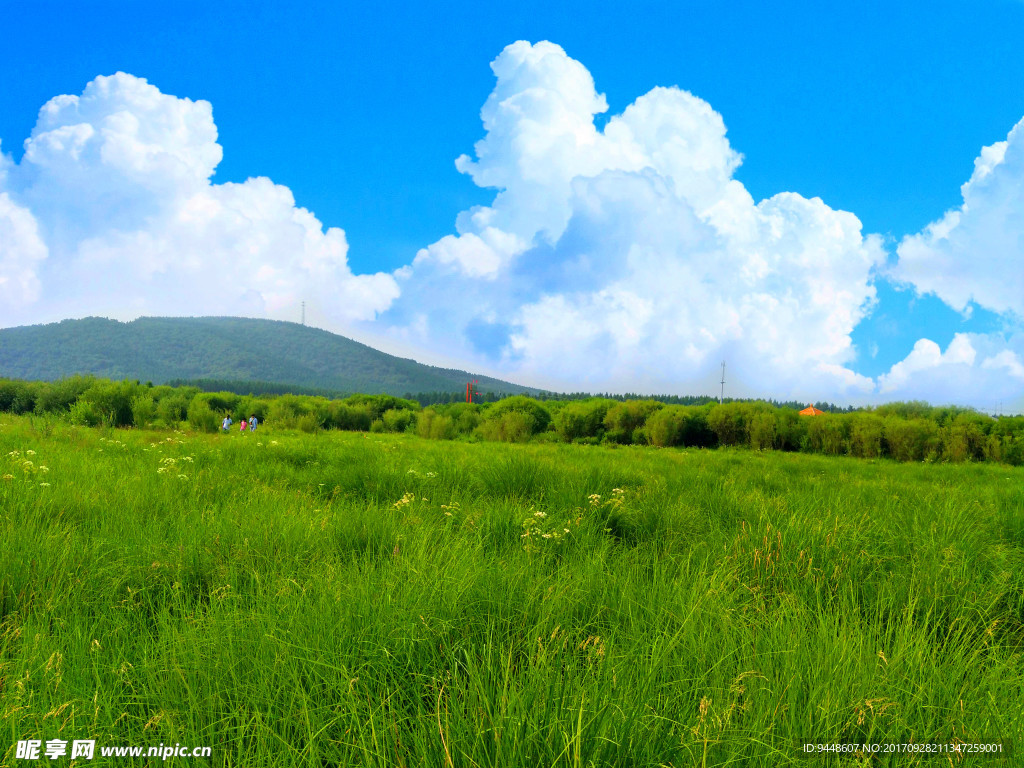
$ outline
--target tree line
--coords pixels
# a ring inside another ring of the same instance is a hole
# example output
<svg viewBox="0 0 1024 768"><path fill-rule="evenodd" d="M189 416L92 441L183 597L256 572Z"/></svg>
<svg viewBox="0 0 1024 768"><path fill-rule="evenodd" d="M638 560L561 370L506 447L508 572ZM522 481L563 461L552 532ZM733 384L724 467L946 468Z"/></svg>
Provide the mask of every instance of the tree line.
<svg viewBox="0 0 1024 768"><path fill-rule="evenodd" d="M177 386L74 376L50 383L0 379L0 411L18 414L55 415L78 425L170 429L186 424L199 431L216 432L227 415L237 422L252 415L272 426L315 432L326 429L378 432L411 432L427 439L523 442L531 441L697 448L738 447L914 461L992 461L1024 465L1024 416L1002 416L995 418L961 406L934 407L924 402L901 402L853 410L817 404L822 416L800 416L803 404L760 401L728 401L720 404L711 398L593 396L552 399L492 395L483 402L459 401L455 392L447 402L436 400L425 407L420 397L356 394L340 397L250 390L247 394L229 391L207 391L193 384Z"/></svg>

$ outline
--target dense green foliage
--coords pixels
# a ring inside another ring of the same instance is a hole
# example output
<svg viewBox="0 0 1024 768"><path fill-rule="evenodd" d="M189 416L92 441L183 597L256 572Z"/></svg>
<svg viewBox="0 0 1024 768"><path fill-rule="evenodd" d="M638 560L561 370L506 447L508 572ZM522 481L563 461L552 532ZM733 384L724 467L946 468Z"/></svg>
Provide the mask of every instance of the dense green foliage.
<svg viewBox="0 0 1024 768"><path fill-rule="evenodd" d="M55 324L0 329L0 372L4 377L51 381L77 374L165 383L194 380L219 390L237 390L236 384L250 384L243 392L277 394L304 387L309 394L328 394L364 392L398 395L415 392L458 391L475 378L481 391L537 394L537 390L458 370L438 368L389 355L339 335L294 323L230 317L178 318L150 317L125 323L99 318L68 320ZM258 382L279 382L275 385L265 385Z"/></svg>
<svg viewBox="0 0 1024 768"><path fill-rule="evenodd" d="M523 766L863 766L960 764L959 760L908 755L807 761L796 740L879 742L1016 741L1024 735L1024 469L989 464L929 465L781 453L428 441L412 436L280 430L272 422L254 435L85 428L51 416L0 416L0 706L5 737L0 764L12 766L18 739L96 739L98 745L208 744L217 766ZM647 417L648 433L676 443L694 412L663 409ZM80 401L115 415L129 387L117 384ZM935 424L933 413L871 414L885 424ZM478 410L453 407L430 417L458 425ZM971 446L972 430L949 424Z"/></svg>
<svg viewBox="0 0 1024 768"><path fill-rule="evenodd" d="M78 376L55 382L0 381L0 410L16 414L56 415L81 426L143 427L173 429L185 422L199 431L216 432L227 415L237 424L253 415L274 426L314 432L324 429L382 432L414 432L424 438L449 440L459 438L505 442L546 441L709 448L732 446L763 450L798 451L873 459L887 457L902 461L953 462L992 460L1013 465L1024 465L1024 416L993 418L966 408L932 407L920 402L894 403L860 411L805 417L793 409L759 401L687 406L666 404L653 399L620 401L604 398L562 401L513 396L491 402L438 404L422 409L417 400L387 395L358 394L336 399L310 395L252 395L227 391L205 392L196 387L150 386L127 380L119 382Z"/></svg>

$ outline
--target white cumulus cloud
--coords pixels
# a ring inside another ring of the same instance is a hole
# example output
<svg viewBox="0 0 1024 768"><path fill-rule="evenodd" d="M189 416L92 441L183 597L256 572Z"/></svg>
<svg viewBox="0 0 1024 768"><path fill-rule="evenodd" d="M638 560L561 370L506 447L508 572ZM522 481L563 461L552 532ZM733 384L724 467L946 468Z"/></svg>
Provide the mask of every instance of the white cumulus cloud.
<svg viewBox="0 0 1024 768"><path fill-rule="evenodd" d="M895 365L878 379L879 393L887 399L922 399L937 403L962 403L988 410L1001 402L1013 408L1020 407L1024 382L1024 338L1020 335L1012 336L1007 340L995 335L957 333L944 351L931 339L920 339L906 358Z"/></svg>
<svg viewBox="0 0 1024 768"><path fill-rule="evenodd" d="M933 293L955 309L965 312L971 301L997 313L1012 313L1019 319L1024 318L1024 123L1023 119L1010 132L1007 139L982 149L970 179L960 187L964 203L928 226L923 232L905 237L898 247L898 262L891 274L898 280L913 284L919 293Z"/></svg>
<svg viewBox="0 0 1024 768"><path fill-rule="evenodd" d="M47 255L47 248L40 238L36 221L27 209L14 203L6 192L0 192L0 306L22 308L37 299L40 287L36 271L38 265Z"/></svg>
<svg viewBox="0 0 1024 768"><path fill-rule="evenodd" d="M454 233L420 251L412 267L401 274L403 296L383 318L401 338L496 366L510 374L551 386L691 392L712 382L723 356L728 360L733 393L838 398L866 395L875 383L850 369L855 354L849 334L875 300L870 271L885 260L880 239L864 235L856 216L789 192L756 203L733 174L743 158L730 146L722 117L700 98L678 88L654 88L598 128L594 117L608 109L586 68L554 44L518 42L507 47L491 65L498 82L481 111L486 135L475 145L475 160L462 155L456 165L479 185L497 189L494 202L459 214ZM430 298L439 296L452 297L441 305Z"/></svg>
<svg viewBox="0 0 1024 768"><path fill-rule="evenodd" d="M0 164L0 296L14 296L0 305L0 325L11 325L41 317L49 319L94 314L125 318L141 315L235 314L295 318L298 302L306 299L324 320L336 326L373 318L399 295L396 280L389 274L353 275L347 263L348 246L343 230L324 227L311 212L297 205L290 190L265 178L251 178L240 184L214 184L210 179L222 157L210 103L167 95L143 79L119 73L91 81L80 96L58 95L43 106L20 161Z"/></svg>
<svg viewBox="0 0 1024 768"><path fill-rule="evenodd" d="M730 145L724 120L706 101L678 87L656 87L604 121L609 106L585 67L552 42L510 44L491 64L497 80L481 111L485 135L455 166L481 187L495 190L493 201L457 214L453 232L419 250L408 265L391 274L352 274L344 231L324 225L284 187L259 176L240 183L212 183L222 155L210 103L167 95L143 79L122 73L93 79L79 96L59 95L43 106L19 163L0 153L0 326L97 314L126 319L140 315L244 315L294 319L301 300L324 327L403 345L405 352L555 389L695 393L713 389L724 358L730 395L862 402L910 397L982 405L998 399L1024 405L1024 120L1004 140L983 149L963 190L963 205L900 243L891 276L964 311L974 302L1004 316L1003 334L957 334L945 351L927 338L877 381L857 373L851 333L876 302L873 280L887 258L881 238L864 233L855 215L788 191L757 202L735 175L743 157Z"/></svg>

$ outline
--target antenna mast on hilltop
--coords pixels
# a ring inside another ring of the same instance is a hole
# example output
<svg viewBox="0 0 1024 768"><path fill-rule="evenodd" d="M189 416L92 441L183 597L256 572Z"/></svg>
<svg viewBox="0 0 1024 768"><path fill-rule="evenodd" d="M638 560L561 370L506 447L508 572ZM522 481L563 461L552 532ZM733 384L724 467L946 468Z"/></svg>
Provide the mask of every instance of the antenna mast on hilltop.
<svg viewBox="0 0 1024 768"><path fill-rule="evenodd" d="M722 363L722 377L721 381L720 404L724 403L724 395L725 373L726 364L724 360Z"/></svg>
<svg viewBox="0 0 1024 768"><path fill-rule="evenodd" d="M301 324L305 326L305 301L301 301Z"/></svg>

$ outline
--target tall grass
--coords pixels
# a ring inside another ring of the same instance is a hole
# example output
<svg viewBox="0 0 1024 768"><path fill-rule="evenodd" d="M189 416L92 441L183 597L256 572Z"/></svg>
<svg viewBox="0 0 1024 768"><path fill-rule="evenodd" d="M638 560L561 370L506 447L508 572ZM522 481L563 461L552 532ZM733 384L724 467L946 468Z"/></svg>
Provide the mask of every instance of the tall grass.
<svg viewBox="0 0 1024 768"><path fill-rule="evenodd" d="M0 765L14 765L18 739L96 739L99 744L209 744L216 766L769 766L805 764L796 741L1021 740L1024 715L1024 470L998 465L916 465L792 454L436 442L407 435L260 431L252 435L100 430L0 415L0 667ZM882 756L832 764L888 765ZM903 757L898 765L931 764L931 758Z"/></svg>

